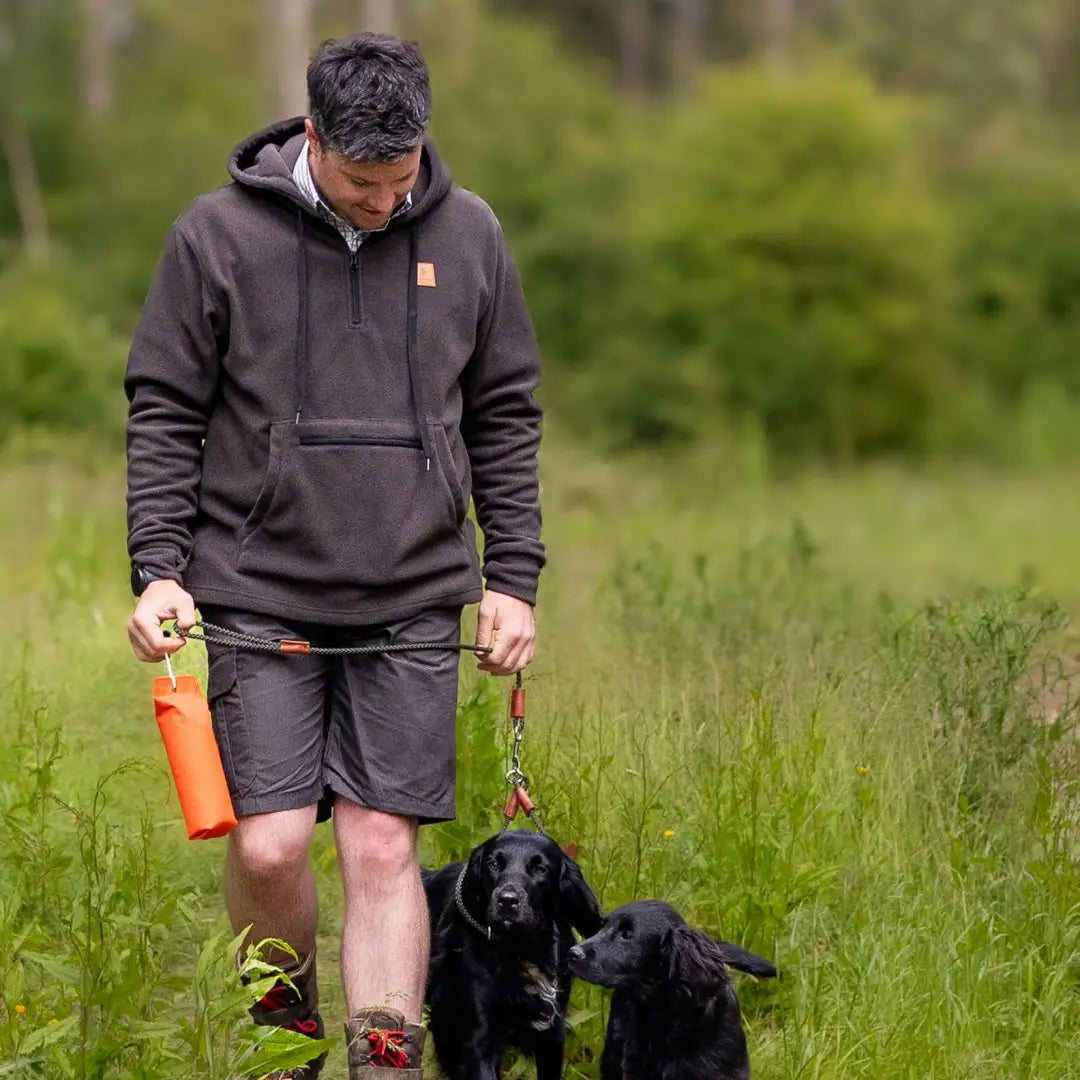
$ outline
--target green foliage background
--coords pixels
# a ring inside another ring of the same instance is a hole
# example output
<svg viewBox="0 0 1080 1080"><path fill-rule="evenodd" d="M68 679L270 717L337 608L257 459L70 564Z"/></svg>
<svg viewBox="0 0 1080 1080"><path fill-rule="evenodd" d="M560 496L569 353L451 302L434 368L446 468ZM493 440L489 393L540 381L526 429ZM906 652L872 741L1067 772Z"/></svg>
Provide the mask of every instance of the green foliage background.
<svg viewBox="0 0 1080 1080"><path fill-rule="evenodd" d="M752 5L710 5L714 43L682 93L658 78L654 94L636 99L618 92L610 64L613 5L552 6L547 20L522 21L522 5L448 0L408 5L410 24L432 66L436 103L434 133L460 182L480 192L497 209L520 265L546 360L545 402L570 431L606 447L751 440L774 462L963 454L1002 464L1039 465L1076 456L1080 378L1074 359L1080 320L1080 165L1073 83L1052 66L1049 42L1068 59L1077 39L1066 6L1035 0L978 13L964 0L933 0L917 17L889 0L818 5L822 14L804 27L786 74L762 63L754 47ZM24 267L12 190L0 183L0 359L7 424L79 424L112 437L118 420L107 400L119 386L122 353L171 220L197 192L222 182L229 147L270 117L258 43L264 27L254 3L133 1L129 31L116 53L117 104L106 122L82 121L74 76L79 38L74 0L13 4L19 47L3 62L13 103L28 127L44 189L54 256L46 269ZM320 4L320 35L351 29L347 4ZM58 385L87 407L63 404Z"/></svg>

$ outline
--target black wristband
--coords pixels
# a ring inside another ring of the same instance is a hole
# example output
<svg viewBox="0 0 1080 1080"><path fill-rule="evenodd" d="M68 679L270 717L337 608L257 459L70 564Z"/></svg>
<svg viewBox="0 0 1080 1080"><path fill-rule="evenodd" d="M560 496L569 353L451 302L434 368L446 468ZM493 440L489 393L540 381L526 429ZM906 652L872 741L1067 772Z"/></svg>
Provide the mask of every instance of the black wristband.
<svg viewBox="0 0 1080 1080"><path fill-rule="evenodd" d="M131 569L131 574L130 581L132 592L136 597L140 597L150 583L159 579L153 574L145 568L133 562Z"/></svg>

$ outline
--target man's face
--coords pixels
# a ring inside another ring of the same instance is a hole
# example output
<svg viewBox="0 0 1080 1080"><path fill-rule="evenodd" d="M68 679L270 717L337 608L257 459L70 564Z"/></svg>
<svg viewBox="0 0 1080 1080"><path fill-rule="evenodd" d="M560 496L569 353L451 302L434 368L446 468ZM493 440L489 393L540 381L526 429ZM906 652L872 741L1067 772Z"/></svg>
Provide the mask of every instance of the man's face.
<svg viewBox="0 0 1080 1080"><path fill-rule="evenodd" d="M311 172L320 193L329 203L334 211L360 229L371 230L384 227L393 212L415 185L419 169L421 154L420 147L397 161L388 163L353 161L323 148L309 119L306 124Z"/></svg>

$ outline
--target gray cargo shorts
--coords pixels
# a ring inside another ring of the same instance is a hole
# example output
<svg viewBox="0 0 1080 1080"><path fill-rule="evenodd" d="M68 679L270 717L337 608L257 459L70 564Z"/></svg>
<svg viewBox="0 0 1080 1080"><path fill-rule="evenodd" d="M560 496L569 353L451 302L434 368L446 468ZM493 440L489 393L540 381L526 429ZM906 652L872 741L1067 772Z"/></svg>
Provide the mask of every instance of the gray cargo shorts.
<svg viewBox="0 0 1080 1080"><path fill-rule="evenodd" d="M452 819L455 813L455 731L459 654L449 650L424 650L391 654L328 656L254 651L208 643L207 698L235 813L238 817L320 804L319 820L327 818L334 797L343 797L370 809L419 818L421 824ZM302 639L318 645L372 644L411 641L460 641L461 608L440 608L378 628L326 627L204 605L199 610L205 621L261 637Z"/></svg>

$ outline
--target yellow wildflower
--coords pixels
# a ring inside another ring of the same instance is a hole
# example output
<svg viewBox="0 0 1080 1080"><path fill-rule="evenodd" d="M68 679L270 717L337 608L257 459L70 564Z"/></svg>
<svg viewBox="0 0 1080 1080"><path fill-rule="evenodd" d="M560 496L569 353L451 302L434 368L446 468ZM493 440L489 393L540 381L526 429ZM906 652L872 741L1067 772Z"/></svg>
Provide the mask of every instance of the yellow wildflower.
<svg viewBox="0 0 1080 1080"><path fill-rule="evenodd" d="M665 839L669 839L675 836L675 831L672 829L667 829L662 834Z"/></svg>
<svg viewBox="0 0 1080 1080"><path fill-rule="evenodd" d="M17 1004L15 1007L15 1012L20 1015L26 1014L26 1006L23 1004Z"/></svg>
<svg viewBox="0 0 1080 1080"><path fill-rule="evenodd" d="M866 774L868 771L868 766L862 765L857 765L855 768L856 773L861 776Z"/></svg>

